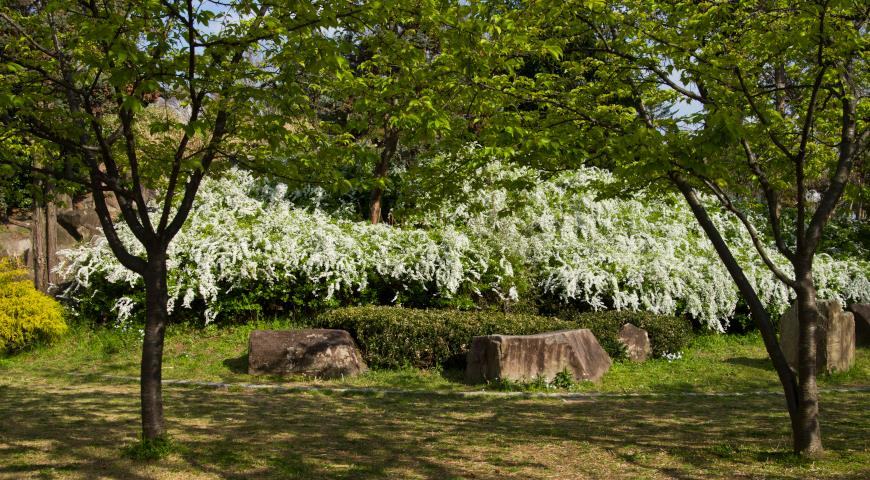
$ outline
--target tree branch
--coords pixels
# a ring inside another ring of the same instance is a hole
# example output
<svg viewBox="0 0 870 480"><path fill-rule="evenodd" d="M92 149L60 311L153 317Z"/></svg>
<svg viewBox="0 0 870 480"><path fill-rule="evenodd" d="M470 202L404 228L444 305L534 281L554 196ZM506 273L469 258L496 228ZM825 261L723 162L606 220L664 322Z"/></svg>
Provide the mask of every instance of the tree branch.
<svg viewBox="0 0 870 480"><path fill-rule="evenodd" d="M791 261L794 257L794 253L785 243L781 228L781 206L779 193L772 187L766 174L758 163L757 158L746 139L742 138L740 141L745 153L750 170L757 176L765 196L768 209L768 217L776 246L780 253Z"/></svg>
<svg viewBox="0 0 870 480"><path fill-rule="evenodd" d="M767 267L778 279L790 287L794 287L797 283L792 279L775 264L773 262L769 256L765 247L761 241L759 234L743 212L737 207L726 193L714 183L707 179L703 179L704 184L711 190L719 201L721 205L736 216L744 226L750 237L756 250Z"/></svg>

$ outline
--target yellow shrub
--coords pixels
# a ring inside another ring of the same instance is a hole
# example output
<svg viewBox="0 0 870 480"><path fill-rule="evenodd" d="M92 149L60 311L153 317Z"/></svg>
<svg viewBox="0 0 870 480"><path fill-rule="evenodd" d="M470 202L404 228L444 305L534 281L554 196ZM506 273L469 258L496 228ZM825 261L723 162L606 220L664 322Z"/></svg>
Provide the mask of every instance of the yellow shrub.
<svg viewBox="0 0 870 480"><path fill-rule="evenodd" d="M0 352L18 350L38 340L50 341L64 334L68 328L63 318L61 305L52 298L36 290L31 282L26 277L25 271L7 259L0 258Z"/></svg>

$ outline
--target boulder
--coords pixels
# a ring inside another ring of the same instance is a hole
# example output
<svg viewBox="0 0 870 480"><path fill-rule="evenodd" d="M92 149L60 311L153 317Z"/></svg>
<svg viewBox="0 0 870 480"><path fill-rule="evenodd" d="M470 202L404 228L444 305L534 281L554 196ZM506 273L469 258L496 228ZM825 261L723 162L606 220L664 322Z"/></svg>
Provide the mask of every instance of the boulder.
<svg viewBox="0 0 870 480"><path fill-rule="evenodd" d="M29 229L15 225L0 225L0 256L19 258L25 257L26 253L30 248L31 244L31 234Z"/></svg>
<svg viewBox="0 0 870 480"><path fill-rule="evenodd" d="M652 348L647 331L630 323L626 323L620 330L618 335L618 339L626 348L628 357L631 361L642 362L648 359L652 353Z"/></svg>
<svg viewBox="0 0 870 480"><path fill-rule="evenodd" d="M96 235L101 234L102 228L96 211L92 210L82 210L70 209L58 213L57 219L59 224L77 241L86 241Z"/></svg>
<svg viewBox="0 0 870 480"><path fill-rule="evenodd" d="M283 331L265 330L256 330L251 333L249 339L249 373L253 375L262 374L298 374L329 378L344 376L352 376L366 371L367 367L354 341L348 332L342 330L320 329L304 329Z"/></svg>
<svg viewBox="0 0 870 480"><path fill-rule="evenodd" d="M542 377L551 382L557 373L567 369L578 380L598 381L611 367L611 359L589 329L567 330L524 336L495 335L474 337L467 357L466 380L471 383L477 383L499 379L518 381L527 381Z"/></svg>
<svg viewBox="0 0 870 480"><path fill-rule="evenodd" d="M61 250L71 248L77 245L77 240L64 228L60 224L56 224L56 245L58 250Z"/></svg>
<svg viewBox="0 0 870 480"><path fill-rule="evenodd" d="M856 346L866 347L870 347L870 304L853 304L848 307L848 309L853 315L855 326Z"/></svg>
<svg viewBox="0 0 870 480"><path fill-rule="evenodd" d="M817 301L821 316L816 331L817 350L816 359L818 372L847 371L854 363L855 351L855 324L852 312L843 312L842 306L838 300ZM780 343L787 361L793 370L797 371L799 329L796 304L793 304L783 315L780 320Z"/></svg>
<svg viewBox="0 0 870 480"><path fill-rule="evenodd" d="M0 256L4 256L22 259L28 264L31 264L30 252L32 240L30 229L15 225L0 225ZM72 247L76 245L76 240L63 228L59 224L56 227L56 235L57 249L60 250Z"/></svg>

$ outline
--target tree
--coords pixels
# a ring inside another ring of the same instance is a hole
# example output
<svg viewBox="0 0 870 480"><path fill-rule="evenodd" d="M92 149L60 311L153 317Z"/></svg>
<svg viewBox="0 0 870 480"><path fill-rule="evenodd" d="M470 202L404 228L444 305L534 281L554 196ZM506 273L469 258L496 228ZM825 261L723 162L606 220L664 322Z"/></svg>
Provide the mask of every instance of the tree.
<svg viewBox="0 0 870 480"><path fill-rule="evenodd" d="M779 2L661 2L641 0L607 2L529 2L491 20L490 35L478 41L490 47L490 68L509 58L525 58L534 52L547 51L562 62L558 72L537 74L531 79L517 75L515 68L487 78L481 74L472 80L503 98L537 102L542 108L523 112L506 108L502 121L529 144L520 157L530 162L529 150L543 151L557 167L570 168L578 159L558 155L567 151L585 162L604 163L622 178L621 188L674 188L682 194L734 280L761 333L784 390L791 421L794 451L811 457L822 453L816 380L816 330L820 327L812 264L827 225L838 206L855 168L870 148L870 90L868 23L870 10L860 1ZM800 327L798 372L793 372L783 356L770 315L720 231L713 224L700 194L707 194L742 222L754 242L758 255L771 272L794 291ZM595 41L579 55L565 55L566 47L591 36Z"/></svg>
<svg viewBox="0 0 870 480"><path fill-rule="evenodd" d="M58 179L80 184L92 193L100 223L114 254L124 266L142 276L147 301L141 370L142 439L152 440L165 435L161 384L163 340L167 321L167 248L192 209L202 180L216 164L262 152L261 145L291 142L295 134L284 127L279 115L267 115L266 105L277 96L273 89L278 75L273 65L284 64L283 105L308 105L307 93L287 82L291 70L311 72L335 62L328 30L339 25L340 19L360 10L351 2L281 2L274 4L243 0L229 2L126 0L74 2L50 1L29 4L27 8L0 8L0 74L0 116L5 128L54 144L71 163L63 166L47 159L30 170ZM180 104L185 115L145 115L146 106L160 98ZM138 240L138 245L124 245L117 235L116 222L124 220ZM111 217L106 201L107 193L116 197L122 219ZM164 193L149 204L144 191L158 188ZM161 136L159 143L148 140L144 132ZM75 25L75 31L60 26Z"/></svg>
<svg viewBox="0 0 870 480"><path fill-rule="evenodd" d="M453 0L423 0L412 2L384 3L372 8L368 14L374 21L358 31L347 32L346 39L348 70L340 72L340 76L327 82L318 97L321 118L335 134L349 134L354 141L345 147L345 155L354 156L358 168L368 169L364 185L369 191L367 219L374 224L382 220L385 194L389 183L390 170L397 166L413 167L418 157L432 154L439 146L445 148L472 137L467 125L475 106L473 91L457 81L459 68L453 45L461 33L454 26L466 8Z"/></svg>
<svg viewBox="0 0 870 480"><path fill-rule="evenodd" d="M29 254L29 260L32 265L34 285L37 290L47 293L50 287L56 280L53 270L57 265L57 241L56 234L57 224L54 182L42 176L32 174L30 187L31 205L31 223L27 225L31 232L31 248ZM39 167L44 156L53 152L39 141L21 136L12 131L5 134L3 140L6 160L10 160L14 163L26 162L32 166ZM10 3L8 8L20 14L26 14L34 9L34 2L26 0L17 0ZM7 25L2 25L4 37L14 33L13 27ZM25 176L14 171L10 173L13 178ZM15 192L11 189L10 196L14 196ZM14 188L14 183L10 187Z"/></svg>

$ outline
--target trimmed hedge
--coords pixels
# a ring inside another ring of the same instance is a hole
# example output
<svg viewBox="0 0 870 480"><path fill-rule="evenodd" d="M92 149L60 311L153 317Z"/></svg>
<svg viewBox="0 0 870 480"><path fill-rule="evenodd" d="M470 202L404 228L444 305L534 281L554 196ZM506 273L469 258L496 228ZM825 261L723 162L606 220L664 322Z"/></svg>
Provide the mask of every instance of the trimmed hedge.
<svg viewBox="0 0 870 480"><path fill-rule="evenodd" d="M492 334L523 335L576 328L575 324L555 318L523 314L514 314L488 311L430 310L380 306L365 306L334 309L317 316L312 326L347 330L358 343L369 366L377 368L392 368L410 365L421 368L428 368L448 364L464 364L464 356L467 352L473 337Z"/></svg>
<svg viewBox="0 0 870 480"><path fill-rule="evenodd" d="M660 357L667 353L677 353L686 347L693 336L692 324L687 318L681 317L654 314L646 312L620 311L581 312L571 311L562 311L559 316L573 323L579 328L587 328L591 330L605 350L615 359L625 357L625 348L618 340L618 333L622 326L629 323L646 330L649 335L654 357Z"/></svg>
<svg viewBox="0 0 870 480"><path fill-rule="evenodd" d="M446 365L462 365L473 337L493 334L526 335L566 329L589 328L609 355L615 359L625 358L625 349L617 339L619 330L627 322L648 330L654 356L677 352L685 348L692 336L692 324L685 318L640 312L618 311L590 312L562 311L564 319L526 314L489 311L429 310L384 306L363 306L333 309L316 317L311 323L313 327L342 329L348 331L358 343L368 364L376 368L393 368L408 365L424 368Z"/></svg>
<svg viewBox="0 0 870 480"><path fill-rule="evenodd" d="M39 341L51 341L66 333L68 328L63 318L62 308L57 301L35 289L32 282L26 279L26 272L15 265L10 260L0 258L0 353L20 350Z"/></svg>

